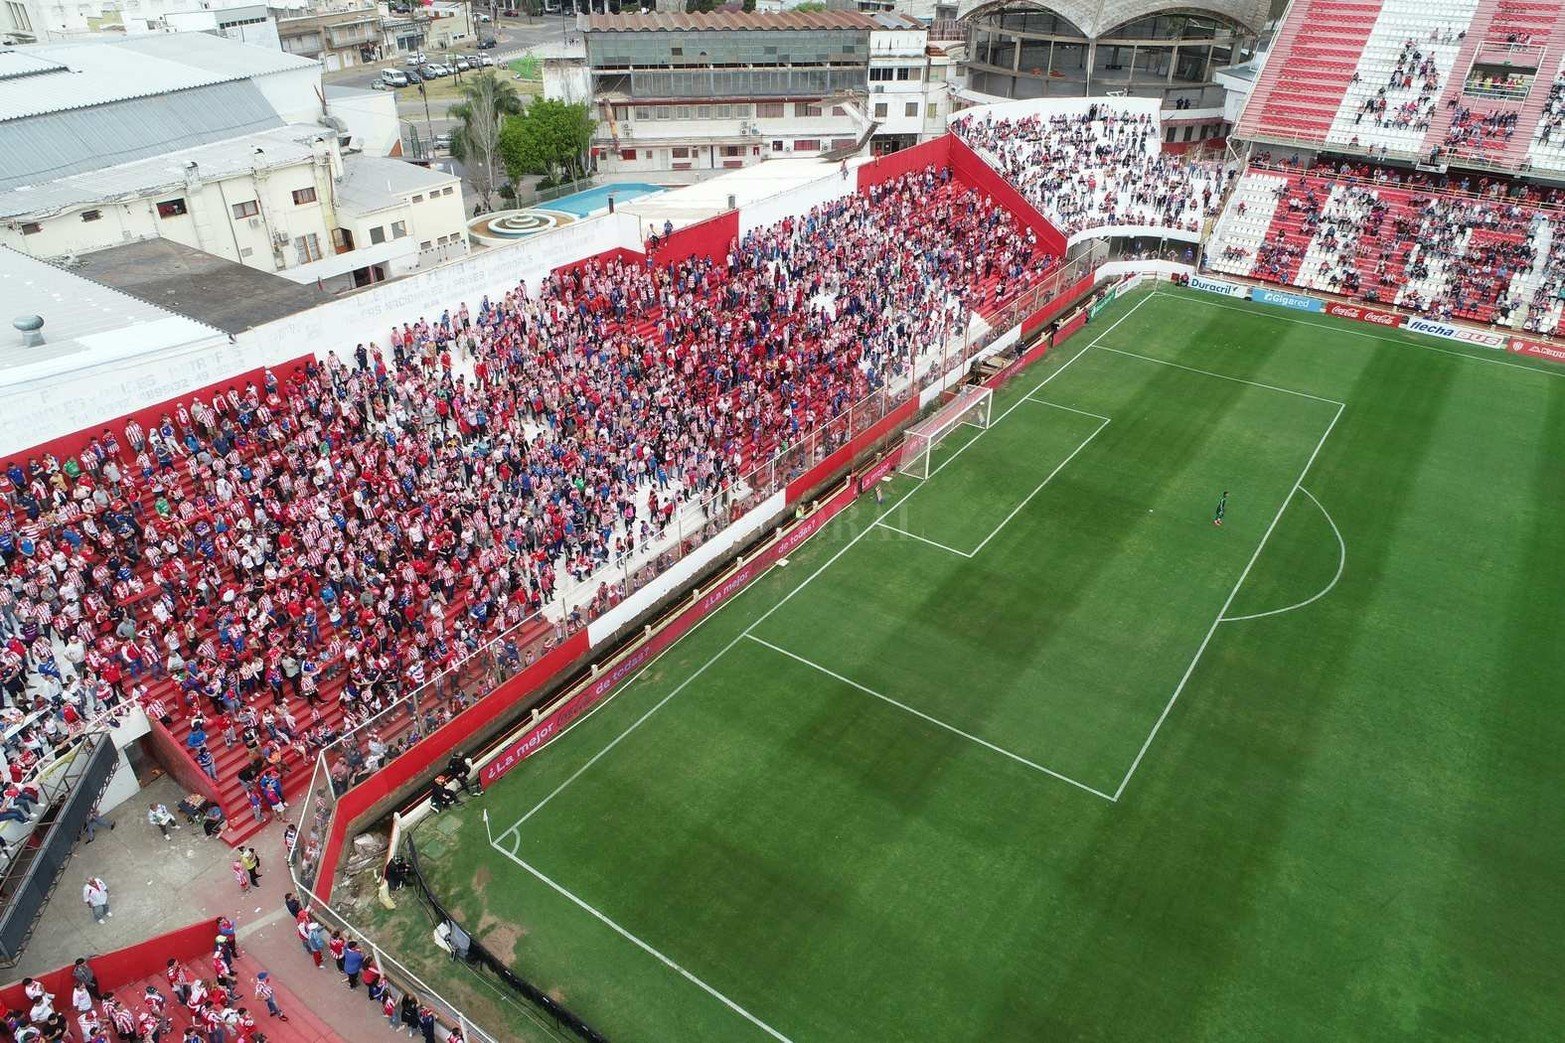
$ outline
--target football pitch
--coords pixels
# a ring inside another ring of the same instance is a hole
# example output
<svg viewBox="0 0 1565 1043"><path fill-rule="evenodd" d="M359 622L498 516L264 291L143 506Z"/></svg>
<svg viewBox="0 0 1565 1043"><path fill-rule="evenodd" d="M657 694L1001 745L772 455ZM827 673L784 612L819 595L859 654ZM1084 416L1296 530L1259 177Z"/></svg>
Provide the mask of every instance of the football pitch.
<svg viewBox="0 0 1565 1043"><path fill-rule="evenodd" d="M1166 290L1115 303L1087 329L996 394L988 429L961 428L936 448L927 480L899 477L856 503L482 797L416 831L428 882L491 950L615 1041L1470 1038L1565 1038L1564 818L1558 800L1565 617L1565 371L1335 320Z"/></svg>

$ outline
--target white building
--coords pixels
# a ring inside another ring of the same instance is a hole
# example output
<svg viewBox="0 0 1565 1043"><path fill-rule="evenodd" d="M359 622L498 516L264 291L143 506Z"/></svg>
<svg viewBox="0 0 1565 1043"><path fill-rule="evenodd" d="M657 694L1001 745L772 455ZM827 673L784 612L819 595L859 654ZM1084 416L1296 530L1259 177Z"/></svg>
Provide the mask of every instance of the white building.
<svg viewBox="0 0 1565 1043"><path fill-rule="evenodd" d="M360 152L368 146L383 155L394 143L394 101L368 92L320 94L320 69L314 62L201 34L151 36L110 43L51 45L0 53L0 243L44 259L61 259L131 242L162 238L257 269L339 290L401 276L467 249L460 180L454 175Z"/></svg>

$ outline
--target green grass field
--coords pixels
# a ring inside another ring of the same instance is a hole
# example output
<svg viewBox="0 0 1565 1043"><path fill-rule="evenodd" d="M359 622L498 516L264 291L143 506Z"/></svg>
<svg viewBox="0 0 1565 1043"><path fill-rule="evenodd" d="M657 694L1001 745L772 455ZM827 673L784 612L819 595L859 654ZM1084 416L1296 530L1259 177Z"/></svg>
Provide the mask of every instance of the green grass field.
<svg viewBox="0 0 1565 1043"><path fill-rule="evenodd" d="M1565 623L1565 373L1392 332L1165 291L1123 302L996 396L989 430L962 429L938 450L930 479L891 482L883 508L867 496L485 796L497 848L471 802L416 832L430 883L492 949L616 1041L1192 1039L1558 1039L1565 1036L1564 818L1557 802ZM1211 518L1223 490L1231 493L1223 527Z"/></svg>

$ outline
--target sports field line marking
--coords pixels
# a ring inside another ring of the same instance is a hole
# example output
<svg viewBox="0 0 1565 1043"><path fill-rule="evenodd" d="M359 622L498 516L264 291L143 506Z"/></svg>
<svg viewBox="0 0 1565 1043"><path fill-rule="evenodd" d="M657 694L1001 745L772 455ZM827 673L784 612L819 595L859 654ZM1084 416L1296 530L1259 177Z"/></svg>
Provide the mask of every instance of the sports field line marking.
<svg viewBox="0 0 1565 1043"><path fill-rule="evenodd" d="M1100 350L1165 366L1229 381L1305 398L1341 407L1345 404L1338 400L1327 398L1298 390L1250 380L1169 361L1138 353L1110 347L1101 347Z"/></svg>
<svg viewBox="0 0 1565 1043"><path fill-rule="evenodd" d="M1329 583L1321 590L1307 599L1285 607L1268 611L1238 616L1224 616L1221 622L1237 622L1257 619L1281 614L1304 608L1328 594L1335 586L1342 576L1345 566L1347 550L1344 538L1324 505L1306 488L1300 486L1299 491L1309 498L1319 509L1329 524L1339 545L1339 560L1335 574Z"/></svg>
<svg viewBox="0 0 1565 1043"><path fill-rule="evenodd" d="M666 696L634 722L500 835L515 833L520 844L520 827L625 738L634 731L751 632L822 574L876 527L873 523L866 526L809 576L757 619ZM931 478L957 458L987 432L1021 406L1025 399L1056 378L1130 317L1153 296L1148 293L1093 340L1004 411L989 426L943 461L929 474ZM611 694L571 726L575 728L624 691L659 658L675 647L697 629L739 599L731 598L628 678ZM928 483L922 482L915 485L876 518L884 517L900 506Z"/></svg>
<svg viewBox="0 0 1565 1043"><path fill-rule="evenodd" d="M879 527L898 534L924 543L958 556L969 558L973 556L971 552L962 551L885 522L881 519L877 519L873 524Z"/></svg>
<svg viewBox="0 0 1565 1043"><path fill-rule="evenodd" d="M515 832L520 843L520 827L627 737L715 663L744 637L744 632L727 644L617 736L528 811L501 835Z"/></svg>
<svg viewBox="0 0 1565 1043"><path fill-rule="evenodd" d="M1048 407L1098 419L1108 421L1109 417L1042 399L1033 398L1030 393L1024 400Z"/></svg>
<svg viewBox="0 0 1565 1043"><path fill-rule="evenodd" d="M1121 796L1196 668L1212 639L1283 515L1295 496L1345 409L1345 405L1339 403L1335 413L1308 459L1296 481L1271 521L1249 560L1213 621L1195 654L1119 785L1114 794L1116 800Z"/></svg>
<svg viewBox="0 0 1565 1043"><path fill-rule="evenodd" d="M751 642L755 642L858 690L883 701L940 728L1039 772L1108 801L1115 802L1115 797L965 731L864 685L787 649L750 634L745 634Z"/></svg>
<svg viewBox="0 0 1565 1043"><path fill-rule="evenodd" d="M498 849L516 864L612 930L714 998L779 1043L793 1043L789 1038L651 945L514 853Z"/></svg>
<svg viewBox="0 0 1565 1043"><path fill-rule="evenodd" d="M1102 423L1063 460L996 526L994 530L979 543L967 557L974 557L1040 492L1111 422L1108 418L1102 418Z"/></svg>
<svg viewBox="0 0 1565 1043"><path fill-rule="evenodd" d="M1269 311L1232 305L1204 296L1189 296L1155 289L1151 295L1182 301L1197 303L1251 315L1263 316L1272 320L1323 329L1336 333L1429 351L1485 364L1505 367L1553 378L1565 376L1565 370L1552 369L1448 349L1418 341L1406 340L1304 319Z"/></svg>

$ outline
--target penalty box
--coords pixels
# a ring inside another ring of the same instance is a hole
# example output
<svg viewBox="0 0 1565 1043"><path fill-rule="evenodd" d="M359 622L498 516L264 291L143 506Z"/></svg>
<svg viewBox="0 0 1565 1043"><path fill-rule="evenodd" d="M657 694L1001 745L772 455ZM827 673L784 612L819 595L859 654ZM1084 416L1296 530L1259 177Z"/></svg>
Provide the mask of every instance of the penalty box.
<svg viewBox="0 0 1565 1043"><path fill-rule="evenodd" d="M1112 348L1094 346L1078 355L984 429L946 442L922 482L902 478L870 538L857 542L831 569L758 626L749 637L835 680L925 719L928 724L1105 799L1118 799L1340 414L1341 402ZM1212 510L1224 490L1234 495L1225 527L1212 526Z"/></svg>

